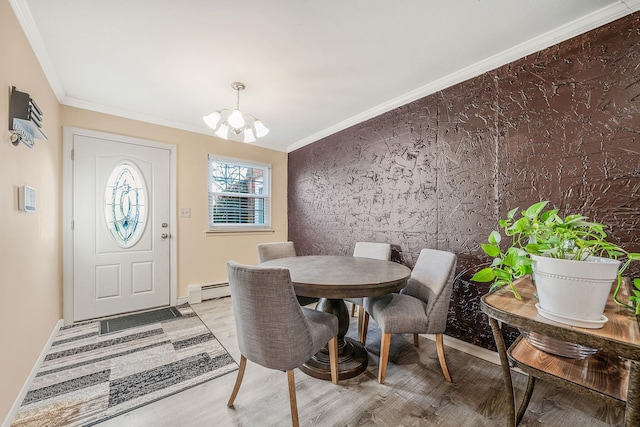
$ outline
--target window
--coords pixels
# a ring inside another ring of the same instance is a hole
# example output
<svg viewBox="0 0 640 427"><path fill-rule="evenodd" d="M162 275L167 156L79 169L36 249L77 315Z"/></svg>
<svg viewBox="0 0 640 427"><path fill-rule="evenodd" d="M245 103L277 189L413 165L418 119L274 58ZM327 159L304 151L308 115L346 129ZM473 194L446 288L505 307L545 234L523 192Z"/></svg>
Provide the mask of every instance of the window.
<svg viewBox="0 0 640 427"><path fill-rule="evenodd" d="M261 229L267 229L271 228L270 207L270 165L259 164L209 155L209 230L215 231L226 230Z"/></svg>

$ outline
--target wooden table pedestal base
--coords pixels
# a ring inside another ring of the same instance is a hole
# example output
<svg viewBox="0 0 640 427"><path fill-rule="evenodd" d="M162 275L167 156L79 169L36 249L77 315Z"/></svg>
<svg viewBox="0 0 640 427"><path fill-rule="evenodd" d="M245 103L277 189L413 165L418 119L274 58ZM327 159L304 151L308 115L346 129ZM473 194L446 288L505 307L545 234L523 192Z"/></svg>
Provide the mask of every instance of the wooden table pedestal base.
<svg viewBox="0 0 640 427"><path fill-rule="evenodd" d="M368 355L364 346L357 341L345 336L349 327L350 315L345 303L342 299L329 299L321 298L315 309L336 315L339 321L338 338L338 376L339 380L343 380L355 377L366 370L368 363ZM309 360L299 367L300 370L313 377L327 380L331 380L328 348L325 346Z"/></svg>

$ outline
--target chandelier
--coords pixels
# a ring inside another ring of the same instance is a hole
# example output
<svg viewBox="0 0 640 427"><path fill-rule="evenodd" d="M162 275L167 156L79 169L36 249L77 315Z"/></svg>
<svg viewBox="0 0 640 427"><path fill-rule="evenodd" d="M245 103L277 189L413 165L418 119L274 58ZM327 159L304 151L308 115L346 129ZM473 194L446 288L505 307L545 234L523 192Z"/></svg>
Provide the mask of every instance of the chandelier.
<svg viewBox="0 0 640 427"><path fill-rule="evenodd" d="M231 86L237 93L237 100L236 109L232 110L226 109L218 110L202 118L208 126L215 130L215 135L224 139L239 139L247 143L256 141L256 137L261 138L268 134L269 130L261 121L252 115L248 114L243 114L239 109L239 103L240 91L245 90L245 85L240 82L233 82Z"/></svg>

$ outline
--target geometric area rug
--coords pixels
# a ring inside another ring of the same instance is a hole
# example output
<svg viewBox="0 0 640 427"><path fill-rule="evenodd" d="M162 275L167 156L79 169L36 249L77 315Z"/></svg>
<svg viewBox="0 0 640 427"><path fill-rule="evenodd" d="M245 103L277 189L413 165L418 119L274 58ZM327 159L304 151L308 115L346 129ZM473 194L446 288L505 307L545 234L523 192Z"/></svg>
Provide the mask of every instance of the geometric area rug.
<svg viewBox="0 0 640 427"><path fill-rule="evenodd" d="M107 335L100 335L100 321L91 321L60 328L11 426L89 426L213 379L238 369L237 364L188 304L176 307L183 313L181 317L124 330Z"/></svg>

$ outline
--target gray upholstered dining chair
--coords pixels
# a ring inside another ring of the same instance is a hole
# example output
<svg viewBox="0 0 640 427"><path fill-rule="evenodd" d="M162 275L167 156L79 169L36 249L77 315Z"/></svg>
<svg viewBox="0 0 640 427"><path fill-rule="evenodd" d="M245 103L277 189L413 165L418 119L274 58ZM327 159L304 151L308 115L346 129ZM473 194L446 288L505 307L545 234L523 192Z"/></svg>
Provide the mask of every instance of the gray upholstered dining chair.
<svg viewBox="0 0 640 427"><path fill-rule="evenodd" d="M293 369L301 365L328 343L330 360L331 378L334 384L338 383L337 335L338 331L338 320L336 316L300 306L296 300L288 269L273 267L260 267L244 265L229 260L227 267L232 303L241 358L237 378L227 406L232 407L242 382L247 360L271 369L287 371L292 422L294 426L299 426L298 418L294 374Z"/></svg>
<svg viewBox="0 0 640 427"><path fill-rule="evenodd" d="M387 243L361 242L356 242L353 254L354 257L370 258L384 260L390 260L391 256L391 245ZM368 315L362 306L363 306L363 298L345 298L345 301L352 303L352 316L354 315L356 307L358 307L358 340L364 345L364 336L367 334L362 330L368 323Z"/></svg>
<svg viewBox="0 0 640 427"><path fill-rule="evenodd" d="M437 352L440 366L446 381L451 381L444 353L443 334L445 330L447 314L454 280L457 260L456 255L450 252L430 249L422 249L420 253L406 287L397 294L389 294L377 297L365 298L364 303L365 310L375 321L382 331L378 380L380 384L384 383L388 361L390 343L392 334L413 334L415 347L419 345L418 334L435 334ZM364 333L363 342L366 341L366 327Z"/></svg>
<svg viewBox="0 0 640 427"><path fill-rule="evenodd" d="M259 263L260 263L274 259L296 256L296 252L295 247L293 242L288 241L286 242L278 242L266 243L258 244L257 246Z"/></svg>
<svg viewBox="0 0 640 427"><path fill-rule="evenodd" d="M297 256L294 244L293 242L288 241L286 242L275 242L258 244L257 246L259 263L262 263L274 259L290 257L294 257ZM302 296L296 296L300 305L305 306L317 302L319 298L314 298Z"/></svg>

